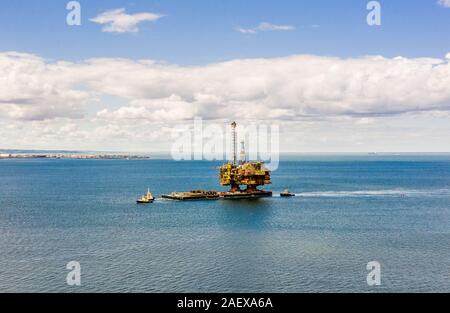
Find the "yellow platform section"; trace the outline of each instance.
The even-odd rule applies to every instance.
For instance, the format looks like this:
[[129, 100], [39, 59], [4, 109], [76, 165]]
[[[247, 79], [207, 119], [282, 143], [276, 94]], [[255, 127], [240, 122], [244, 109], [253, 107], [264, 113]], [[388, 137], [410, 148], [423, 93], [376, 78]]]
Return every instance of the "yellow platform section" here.
[[263, 162], [246, 162], [242, 164], [235, 164], [229, 163], [224, 165], [220, 167], [220, 184], [224, 186], [231, 185], [245, 185], [260, 186], [264, 185], [271, 184], [270, 172], [265, 166]]

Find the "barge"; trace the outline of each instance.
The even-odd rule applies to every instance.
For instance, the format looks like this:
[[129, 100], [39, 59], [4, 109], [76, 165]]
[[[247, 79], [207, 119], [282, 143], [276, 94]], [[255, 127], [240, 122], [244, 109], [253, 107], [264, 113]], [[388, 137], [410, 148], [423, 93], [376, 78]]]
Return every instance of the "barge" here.
[[195, 190], [194, 191], [186, 192], [174, 192], [170, 194], [166, 195], [162, 195], [162, 198], [172, 200], [183, 201], [204, 200], [216, 200], [220, 198], [220, 197], [219, 193], [215, 191]]
[[182, 192], [174, 192], [170, 194], [166, 195], [162, 195], [162, 198], [165, 199], [179, 201], [187, 201], [210, 200], [217, 200], [221, 199], [230, 200], [257, 199], [258, 198], [272, 197], [272, 191], [263, 191], [259, 190], [255, 192], [248, 192], [244, 191], [236, 192], [224, 192], [210, 191], [196, 190], [198, 191]]

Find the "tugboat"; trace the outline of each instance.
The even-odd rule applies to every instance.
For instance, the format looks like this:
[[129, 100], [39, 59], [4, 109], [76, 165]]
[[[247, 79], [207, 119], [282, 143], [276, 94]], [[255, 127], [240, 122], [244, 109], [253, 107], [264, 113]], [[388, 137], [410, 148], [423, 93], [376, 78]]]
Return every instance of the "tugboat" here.
[[281, 197], [294, 197], [295, 195], [296, 194], [292, 193], [287, 189], [282, 192], [280, 194]]
[[147, 192], [147, 193], [139, 198], [136, 202], [139, 204], [145, 204], [152, 203], [154, 200], [154, 198], [152, 194], [151, 195], [149, 188]]

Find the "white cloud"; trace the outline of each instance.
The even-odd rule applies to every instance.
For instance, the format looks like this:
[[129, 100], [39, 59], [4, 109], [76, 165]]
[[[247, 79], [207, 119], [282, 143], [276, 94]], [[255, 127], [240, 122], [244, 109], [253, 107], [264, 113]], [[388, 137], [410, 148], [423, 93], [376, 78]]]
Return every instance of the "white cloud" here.
[[3, 73], [0, 77], [0, 118], [5, 117], [13, 119], [35, 120], [52, 118], [64, 116], [64, 117], [79, 118], [83, 116], [83, 106], [90, 100], [95, 101], [95, 97], [90, 98], [89, 93], [80, 89], [72, 88], [76, 78], [70, 76], [67, 65], [65, 62], [49, 63], [43, 59], [33, 55], [11, 52], [5, 53], [0, 53], [0, 72]]
[[446, 8], [450, 8], [450, 0], [439, 0], [438, 3], [441, 6]]
[[185, 67], [145, 60], [137, 61], [126, 59], [94, 59], [79, 63], [58, 62], [52, 63], [33, 55], [3, 52], [0, 56], [0, 71], [8, 74], [0, 77], [0, 102], [7, 117], [18, 119], [36, 119], [60, 117], [74, 118], [85, 112], [83, 108], [86, 103], [97, 101], [102, 94], [122, 99], [125, 104], [118, 109], [112, 109], [105, 104], [98, 104], [106, 106], [99, 116], [121, 118], [168, 120], [185, 120], [197, 115], [209, 119], [239, 117], [244, 109], [248, 117], [262, 119], [300, 119], [305, 117], [350, 116], [366, 117], [435, 110], [441, 111], [450, 110], [450, 67], [448, 59], [366, 57], [346, 59], [306, 55], [267, 59], [242, 59], [196, 67]]
[[[368, 57], [349, 59], [302, 55], [273, 59], [252, 59], [236, 60], [199, 67], [181, 67], [172, 65], [124, 60], [94, 60], [87, 66], [101, 74], [89, 83], [94, 90], [131, 100], [128, 108], [149, 109], [153, 112], [169, 112], [168, 108], [182, 110], [188, 119], [193, 113], [211, 119], [238, 117], [245, 111], [246, 116], [259, 119], [271, 118], [286, 119], [300, 119], [304, 117], [337, 116], [357, 116], [362, 117], [399, 114], [408, 112], [450, 109], [450, 66], [447, 59], [437, 59], [419, 58], [415, 59], [399, 58]], [[124, 108], [120, 111], [107, 111], [112, 115], [123, 116]], [[177, 115], [173, 112], [167, 115], [172, 119]]]
[[133, 120], [140, 119], [152, 121], [174, 121], [191, 120], [195, 118], [197, 111], [196, 104], [186, 102], [185, 100], [178, 96], [173, 95], [169, 97], [161, 99], [144, 99], [134, 100], [130, 102], [130, 106], [125, 106], [118, 109], [112, 113], [105, 109], [97, 113], [97, 118], [102, 118], [118, 120], [124, 120], [129, 119]]
[[[0, 124], [9, 126], [1, 128], [2, 145], [11, 141], [10, 146], [26, 141], [44, 146], [46, 142], [59, 147], [70, 148], [68, 141], [79, 142], [86, 148], [94, 148], [104, 143], [126, 148], [134, 142], [138, 148], [140, 139], [151, 138], [164, 140], [160, 131], [163, 127], [172, 128], [197, 116], [210, 120], [266, 120], [273, 122], [294, 123], [299, 134], [309, 128], [311, 135], [315, 133], [333, 142], [341, 135], [349, 136], [341, 147], [351, 147], [351, 133], [363, 128], [380, 133], [379, 145], [386, 140], [390, 131], [382, 121], [394, 118], [408, 120], [410, 132], [426, 134], [421, 137], [433, 144], [438, 144], [437, 134], [428, 129], [430, 124], [416, 122], [411, 116], [426, 116], [426, 121], [447, 120], [450, 109], [450, 58], [388, 58], [380, 57], [340, 58], [304, 55], [265, 59], [240, 59], [201, 66], [180, 66], [148, 60], [112, 59], [92, 59], [77, 63], [61, 61], [51, 62], [34, 55], [9, 52], [0, 55], [0, 86]], [[358, 143], [372, 137], [357, 135]], [[311, 148], [318, 149], [314, 142], [308, 142]], [[340, 129], [333, 129], [334, 122]], [[27, 136], [20, 135], [26, 130]]]
[[126, 33], [139, 31], [138, 24], [147, 21], [151, 21], [153, 22], [159, 20], [163, 15], [158, 14], [154, 13], [146, 12], [134, 14], [126, 14], [124, 8], [120, 8], [106, 11], [102, 13], [94, 18], [90, 19], [90, 21], [103, 25], [102, 31], [105, 32]]
[[295, 30], [295, 27], [290, 25], [277, 25], [265, 22], [261, 22], [258, 26], [251, 28], [237, 28], [237, 31], [244, 33], [251, 34], [255, 34], [259, 32], [272, 31], [290, 31]]

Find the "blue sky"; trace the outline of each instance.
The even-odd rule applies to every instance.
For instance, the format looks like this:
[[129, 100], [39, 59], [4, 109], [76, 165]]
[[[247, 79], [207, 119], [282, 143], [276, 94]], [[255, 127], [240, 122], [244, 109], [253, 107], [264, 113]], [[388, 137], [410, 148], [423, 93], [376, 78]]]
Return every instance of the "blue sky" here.
[[[437, 0], [391, 0], [380, 1], [382, 8], [382, 27], [369, 27], [366, 23], [366, 5], [368, 1], [362, 0], [333, 1], [327, 0], [302, 1], [248, 0], [203, 0], [187, 1], [183, 0], [145, 1], [91, 0], [80, 1], [82, 8], [82, 27], [70, 27], [65, 24], [67, 0], [42, 1], [38, 0], [2, 0], [0, 12], [0, 50], [28, 52], [48, 58], [76, 61], [94, 57], [115, 57], [156, 59], [178, 64], [202, 64], [238, 58], [284, 56], [294, 54], [307, 54], [348, 57], [374, 55], [415, 57], [420, 56], [443, 57], [450, 49], [450, 10], [437, 6]], [[100, 32], [101, 26], [88, 21], [105, 10], [124, 7], [129, 14], [146, 11], [159, 13], [167, 15], [156, 22], [143, 23], [139, 33], [114, 34]], [[236, 27], [253, 27], [262, 21], [283, 25], [295, 26], [295, 31], [260, 33], [255, 35], [238, 33]]]

